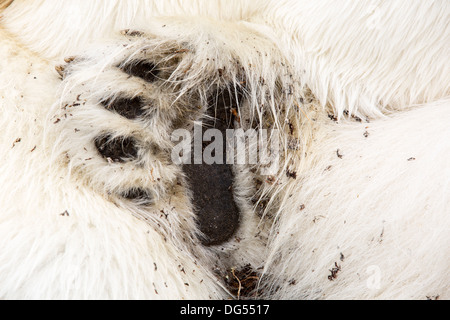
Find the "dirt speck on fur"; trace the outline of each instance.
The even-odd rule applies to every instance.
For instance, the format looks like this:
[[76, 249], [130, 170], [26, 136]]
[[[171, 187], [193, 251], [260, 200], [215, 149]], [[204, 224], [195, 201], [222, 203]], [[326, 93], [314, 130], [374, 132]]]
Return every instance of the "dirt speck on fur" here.
[[249, 264], [240, 269], [232, 268], [226, 273], [225, 282], [229, 290], [238, 300], [243, 299], [256, 299], [258, 295], [258, 285], [260, 277], [257, 272]]
[[14, 142], [13, 141], [12, 148], [14, 148], [16, 144], [17, 143], [21, 142], [21, 138], [17, 138]]
[[332, 281], [337, 278], [337, 275], [340, 270], [341, 272], [341, 266], [338, 265], [336, 261], [335, 264], [333, 268], [328, 271], [330, 271], [330, 275], [328, 276], [328, 280]]

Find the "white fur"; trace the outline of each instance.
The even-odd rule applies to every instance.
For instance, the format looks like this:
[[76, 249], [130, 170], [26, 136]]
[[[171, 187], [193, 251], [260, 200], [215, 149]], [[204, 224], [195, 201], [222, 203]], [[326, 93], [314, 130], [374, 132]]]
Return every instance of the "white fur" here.
[[[219, 280], [222, 272], [250, 264], [261, 271], [259, 286], [261, 297], [271, 299], [424, 299], [428, 297], [449, 298], [449, 236], [450, 146], [448, 120], [450, 74], [448, 56], [450, 5], [445, 1], [345, 1], [338, 5], [329, 1], [79, 1], [75, 6], [67, 1], [15, 1], [1, 14], [0, 35], [1, 160], [0, 227], [0, 298], [89, 298], [214, 299], [231, 297]], [[182, 173], [180, 168], [145, 154], [143, 166], [109, 164], [95, 155], [91, 142], [102, 130], [141, 137], [143, 141], [171, 148], [165, 132], [168, 122], [196, 102], [202, 103], [213, 87], [241, 86], [245, 78], [245, 101], [240, 110], [242, 119], [253, 119], [279, 129], [284, 148], [280, 170], [256, 191], [248, 167], [236, 167], [236, 198], [242, 209], [241, 227], [229, 242], [216, 247], [205, 247], [199, 242], [188, 187], [170, 187]], [[139, 80], [127, 78], [112, 67], [139, 54], [152, 59], [168, 59], [167, 48], [181, 51], [166, 91], [161, 92]], [[133, 96], [142, 92], [157, 101], [161, 115], [157, 122], [132, 124], [99, 108], [96, 102], [121, 91]], [[115, 199], [114, 192], [137, 185], [146, 187], [156, 194], [156, 204], [146, 209]], [[65, 66], [67, 75], [62, 84], [53, 68], [69, 55], [80, 58]], [[268, 202], [261, 219], [248, 200], [255, 192]], [[142, 37], [127, 37], [120, 34], [125, 28], [145, 32]], [[290, 139], [297, 138], [298, 148], [287, 147]], [[287, 177], [286, 170], [296, 171], [296, 179]], [[79, 98], [84, 104], [67, 110]], [[288, 123], [296, 128], [290, 138]]]

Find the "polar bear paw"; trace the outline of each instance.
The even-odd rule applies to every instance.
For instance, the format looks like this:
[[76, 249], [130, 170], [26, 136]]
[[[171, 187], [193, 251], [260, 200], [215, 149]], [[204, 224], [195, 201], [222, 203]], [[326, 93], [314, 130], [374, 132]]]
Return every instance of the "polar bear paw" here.
[[[233, 177], [232, 166], [226, 164], [202, 166], [193, 164], [181, 165], [174, 163], [172, 156], [174, 145], [171, 133], [180, 128], [192, 133], [194, 121], [209, 121], [209, 125], [223, 131], [232, 126], [233, 118], [237, 108], [237, 89], [233, 91], [228, 88], [229, 82], [225, 76], [225, 71], [211, 67], [207, 58], [204, 65], [198, 66], [198, 54], [195, 47], [171, 41], [164, 41], [147, 35], [141, 31], [124, 30], [120, 39], [77, 56], [65, 58], [66, 64], [55, 68], [63, 79], [62, 99], [54, 109], [51, 119], [58, 136], [55, 150], [77, 179], [118, 204], [137, 206], [144, 210], [162, 201], [170, 202], [172, 198], [193, 198], [192, 205], [197, 209], [197, 219], [202, 233], [206, 235], [203, 243], [216, 244], [225, 241], [235, 232], [239, 221], [239, 210], [233, 197]], [[219, 198], [228, 205], [214, 205], [215, 201], [211, 201], [212, 196]], [[183, 208], [189, 207], [187, 200]]]

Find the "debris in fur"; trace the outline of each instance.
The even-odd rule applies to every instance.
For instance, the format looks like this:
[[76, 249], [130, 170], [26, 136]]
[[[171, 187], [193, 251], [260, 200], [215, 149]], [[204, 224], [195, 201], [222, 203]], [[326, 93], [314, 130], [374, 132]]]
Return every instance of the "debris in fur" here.
[[292, 123], [289, 121], [288, 122], [289, 131], [290, 135], [293, 135], [294, 131], [294, 127]]
[[268, 176], [265, 181], [267, 183], [271, 185], [275, 184], [276, 180], [277, 181], [276, 177], [272, 176]]
[[328, 118], [333, 121], [335, 122], [339, 121], [338, 120], [336, 116], [332, 114], [328, 114]]
[[135, 30], [126, 29], [119, 32], [123, 35], [124, 35], [132, 37], [142, 36], [144, 35], [143, 32]]
[[295, 171], [286, 170], [286, 176], [290, 178], [295, 179], [297, 178], [297, 172]]
[[258, 290], [259, 276], [257, 272], [252, 268], [250, 264], [246, 264], [242, 269], [231, 268], [227, 273], [225, 277], [225, 283], [228, 289], [238, 300], [245, 299], [256, 299], [258, 295]]
[[335, 266], [331, 269], [329, 271], [331, 272], [329, 276], [328, 275], [328, 280], [332, 281], [337, 278], [337, 275], [340, 270], [341, 272], [341, 267], [336, 263], [338, 262], [335, 262]]
[[16, 143], [17, 143], [21, 142], [21, 138], [17, 138], [14, 142], [13, 141], [12, 148], [14, 148]]
[[66, 209], [64, 212], [59, 215], [61, 216], [69, 216], [69, 213]]
[[[362, 122], [362, 119], [359, 117], [352, 114], [351, 117], [353, 119], [357, 122]], [[344, 115], [349, 116], [350, 114], [348, 110], [346, 110], [342, 113], [344, 113]], [[368, 120], [367, 118], [367, 122], [369, 122]]]
[[288, 137], [287, 146], [288, 149], [291, 150], [295, 150], [293, 151], [299, 150], [299, 146], [300, 144], [298, 139], [293, 137]]

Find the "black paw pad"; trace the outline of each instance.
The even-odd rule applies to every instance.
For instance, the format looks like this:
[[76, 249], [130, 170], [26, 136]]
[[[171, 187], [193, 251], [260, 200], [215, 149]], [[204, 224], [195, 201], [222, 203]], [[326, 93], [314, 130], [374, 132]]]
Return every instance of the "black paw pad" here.
[[139, 62], [134, 62], [126, 64], [126, 65], [121, 68], [123, 71], [131, 76], [139, 77], [148, 82], [153, 82], [159, 79], [158, 78], [159, 71], [153, 63], [145, 61], [137, 61]]
[[128, 200], [130, 200], [140, 205], [148, 205], [152, 203], [153, 203], [153, 198], [151, 194], [147, 190], [140, 188], [132, 188], [121, 194], [122, 197]]
[[108, 110], [113, 111], [126, 118], [131, 120], [139, 117], [143, 115], [145, 111], [143, 107], [144, 103], [140, 97], [128, 98], [123, 98], [119, 97], [114, 99], [108, 99], [101, 102], [104, 107]]
[[106, 135], [95, 138], [95, 145], [100, 154], [109, 161], [118, 162], [124, 162], [128, 160], [137, 158], [138, 147], [137, 149], [136, 144], [134, 138], [125, 137], [121, 137], [113, 138], [109, 135]]
[[202, 165], [184, 165], [184, 171], [188, 178], [193, 195], [193, 203], [196, 209], [197, 216], [200, 230], [206, 238], [202, 239], [203, 244], [208, 245], [216, 245], [227, 241], [235, 232], [239, 224], [240, 215], [239, 210], [234, 200], [232, 188], [233, 182], [233, 175], [231, 165], [220, 164]]
[[[240, 220], [240, 213], [239, 208], [234, 198], [233, 189], [234, 174], [233, 173], [232, 165], [226, 163], [226, 158], [223, 158], [223, 164], [185, 164], [183, 168], [192, 191], [192, 196], [193, 204], [196, 210], [199, 228], [205, 238], [201, 239], [204, 245], [215, 245], [223, 243], [227, 241], [232, 237], [239, 226]], [[222, 132], [224, 137], [226, 136], [226, 131], [232, 123], [230, 110], [237, 109], [237, 101], [231, 98], [236, 94], [228, 92], [221, 93], [215, 103], [215, 107], [209, 108], [208, 115], [214, 120], [211, 125]], [[223, 155], [226, 155], [225, 142], [223, 145]]]

